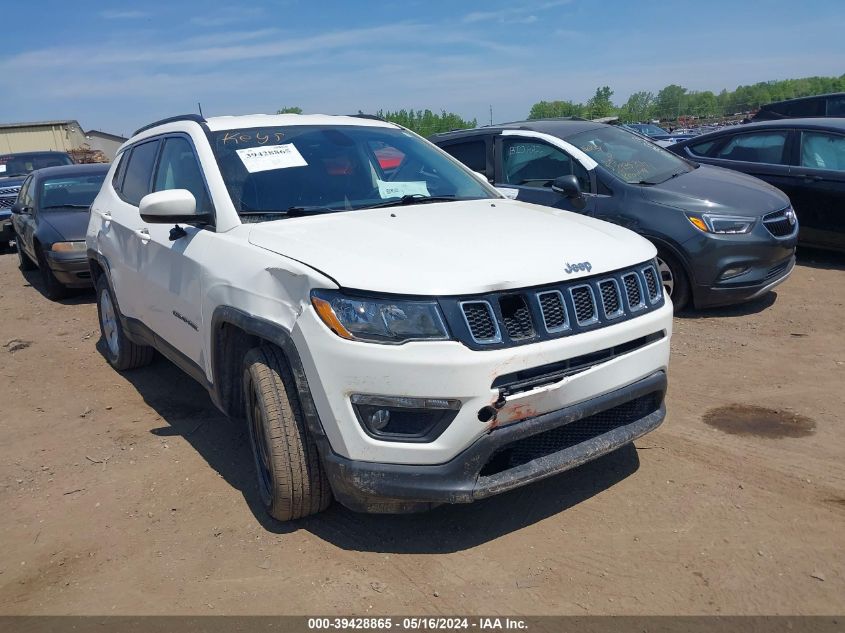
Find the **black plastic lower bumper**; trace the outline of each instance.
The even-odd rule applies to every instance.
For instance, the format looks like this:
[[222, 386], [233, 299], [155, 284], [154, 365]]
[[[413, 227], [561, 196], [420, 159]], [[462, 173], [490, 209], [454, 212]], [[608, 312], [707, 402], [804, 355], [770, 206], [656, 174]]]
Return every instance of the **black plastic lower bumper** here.
[[11, 220], [11, 219], [7, 217], [5, 218], [0, 218], [0, 241], [5, 242], [10, 241], [14, 239], [14, 231]]
[[[479, 439], [451, 461], [438, 465], [409, 465], [352, 461], [324, 449], [323, 459], [336, 499], [354, 510], [372, 512], [396, 512], [420, 510], [442, 503], [468, 503], [512, 489], [570, 469], [617, 449], [659, 426], [665, 416], [664, 396], [667, 385], [666, 373], [659, 371], [626, 387], [581, 403], [493, 430]], [[563, 434], [579, 425], [585, 433], [583, 441], [564, 441]], [[522, 455], [515, 465], [496, 466], [509, 451]], [[627, 410], [627, 418], [615, 418], [616, 422], [608, 422], [615, 412]], [[544, 449], [534, 454], [525, 450], [527, 442]], [[629, 404], [636, 404], [638, 409], [624, 408]], [[553, 450], [559, 441], [560, 450]]]
[[[695, 305], [699, 308], [709, 308], [735, 304], [751, 301], [764, 295], [786, 280], [791, 274], [795, 265], [795, 259], [794, 255], [788, 260], [779, 264], [784, 267], [773, 275], [757, 283], [749, 285], [733, 286], [728, 285], [707, 287], [699, 287], [695, 293]], [[778, 270], [776, 265], [772, 270]]]

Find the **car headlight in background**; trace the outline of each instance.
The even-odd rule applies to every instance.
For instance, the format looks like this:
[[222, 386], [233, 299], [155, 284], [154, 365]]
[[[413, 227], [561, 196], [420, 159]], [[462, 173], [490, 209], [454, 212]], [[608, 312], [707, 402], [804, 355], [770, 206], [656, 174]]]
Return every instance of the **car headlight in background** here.
[[433, 301], [419, 301], [353, 297], [335, 291], [321, 290], [314, 290], [311, 298], [312, 304], [323, 322], [338, 335], [347, 339], [383, 343], [401, 343], [414, 340], [447, 340], [449, 335], [437, 304]]
[[54, 252], [82, 252], [86, 250], [86, 242], [82, 241], [73, 241], [71, 242], [57, 242], [52, 244], [50, 250]]
[[755, 219], [746, 217], [722, 215], [703, 213], [705, 214], [695, 215], [687, 214], [687, 217], [694, 226], [703, 232], [718, 234], [742, 234], [750, 232], [754, 225]]

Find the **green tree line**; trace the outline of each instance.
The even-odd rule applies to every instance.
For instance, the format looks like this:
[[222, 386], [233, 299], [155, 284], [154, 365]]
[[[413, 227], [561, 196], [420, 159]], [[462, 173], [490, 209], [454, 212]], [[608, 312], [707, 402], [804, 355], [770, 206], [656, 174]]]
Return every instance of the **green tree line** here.
[[685, 116], [694, 116], [700, 118], [717, 118], [755, 110], [766, 103], [805, 96], [845, 91], [845, 74], [838, 77], [811, 77], [763, 82], [739, 86], [733, 91], [723, 90], [717, 94], [711, 91], [693, 91], [676, 84], [670, 84], [656, 93], [645, 91], [634, 92], [625, 102], [617, 106], [611, 100], [613, 92], [609, 86], [598, 87], [594, 96], [585, 103], [577, 103], [570, 100], [540, 101], [531, 107], [528, 118], [533, 119], [554, 117], [575, 116], [592, 119], [609, 116], [619, 116], [624, 122], [645, 121], [653, 119], [672, 120]]

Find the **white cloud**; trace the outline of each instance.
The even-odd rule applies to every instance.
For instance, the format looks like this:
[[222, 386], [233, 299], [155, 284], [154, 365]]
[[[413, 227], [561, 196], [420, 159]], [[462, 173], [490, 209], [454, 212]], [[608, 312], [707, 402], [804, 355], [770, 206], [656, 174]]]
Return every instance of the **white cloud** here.
[[112, 20], [126, 20], [146, 18], [151, 14], [147, 12], [136, 10], [105, 10], [99, 14], [102, 18]]

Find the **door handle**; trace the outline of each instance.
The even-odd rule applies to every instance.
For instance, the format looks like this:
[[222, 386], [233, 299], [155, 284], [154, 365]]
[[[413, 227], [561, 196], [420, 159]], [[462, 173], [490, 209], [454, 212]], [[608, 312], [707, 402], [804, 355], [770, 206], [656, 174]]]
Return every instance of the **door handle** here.
[[796, 176], [803, 179], [808, 182], [817, 182], [823, 180], [823, 177], [817, 175], [805, 174], [796, 174]]
[[146, 244], [150, 239], [151, 237], [147, 228], [142, 228], [140, 229], [134, 230], [135, 235], [141, 239], [142, 243]]

